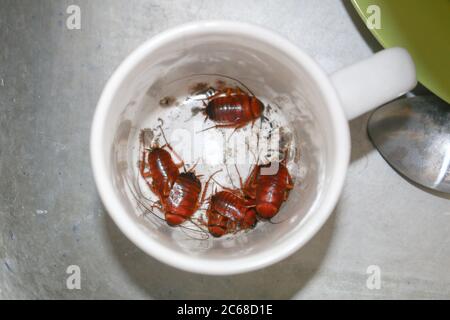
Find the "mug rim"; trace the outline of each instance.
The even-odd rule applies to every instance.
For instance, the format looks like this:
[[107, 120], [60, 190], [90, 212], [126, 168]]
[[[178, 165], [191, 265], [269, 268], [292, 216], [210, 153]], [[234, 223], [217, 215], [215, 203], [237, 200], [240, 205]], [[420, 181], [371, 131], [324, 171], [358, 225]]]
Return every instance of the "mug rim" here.
[[[349, 126], [339, 99], [329, 77], [313, 59], [292, 43], [277, 33], [256, 25], [241, 22], [214, 20], [206, 20], [180, 25], [160, 33], [146, 41], [125, 58], [109, 79], [102, 92], [96, 108], [91, 130], [90, 144], [91, 162], [94, 178], [100, 197], [110, 216], [122, 232], [136, 245], [142, 250], [162, 262], [182, 270], [197, 273], [215, 275], [229, 275], [252, 271], [271, 265], [284, 259], [299, 249], [311, 239], [325, 223], [336, 205], [342, 190], [350, 157], [350, 139]], [[133, 71], [140, 62], [162, 45], [193, 35], [206, 35], [212, 33], [234, 34], [249, 37], [263, 42], [285, 53], [294, 61], [305, 69], [317, 83], [325, 100], [327, 109], [330, 114], [334, 133], [332, 142], [339, 146], [333, 156], [334, 161], [332, 171], [334, 175], [330, 182], [329, 190], [314, 214], [302, 228], [302, 232], [294, 235], [283, 243], [285, 247], [268, 248], [264, 251], [248, 257], [215, 260], [202, 257], [198, 257], [170, 249], [147, 235], [143, 229], [128, 214], [115, 194], [113, 185], [104, 163], [107, 156], [103, 152], [103, 133], [106, 127], [106, 119], [108, 112], [116, 93], [129, 73]], [[331, 110], [329, 106], [340, 106]]]

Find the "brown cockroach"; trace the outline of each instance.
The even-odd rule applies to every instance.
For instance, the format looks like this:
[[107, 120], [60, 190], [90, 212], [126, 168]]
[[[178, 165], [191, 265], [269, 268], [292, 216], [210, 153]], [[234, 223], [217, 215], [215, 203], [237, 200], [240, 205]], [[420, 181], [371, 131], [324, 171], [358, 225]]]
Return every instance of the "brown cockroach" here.
[[237, 222], [222, 215], [212, 210], [207, 210], [207, 227], [210, 234], [215, 237], [221, 237], [226, 234], [235, 232], [237, 229]]
[[[252, 170], [243, 187], [243, 191], [247, 198], [254, 200], [257, 215], [264, 219], [271, 219], [277, 214], [283, 202], [287, 200], [290, 191], [294, 186], [292, 178], [286, 166], [286, 156], [281, 162], [273, 162], [263, 165], [256, 164]], [[277, 173], [262, 174], [262, 171], [265, 169], [270, 171], [269, 167], [278, 167]]]
[[208, 223], [208, 231], [215, 237], [220, 237], [225, 234], [241, 230], [253, 228], [256, 224], [256, 212], [254, 206], [251, 201], [244, 199], [239, 190], [225, 190], [216, 193], [210, 197], [210, 203], [207, 211]]
[[[254, 228], [257, 222], [254, 201], [245, 197], [242, 180], [239, 174], [240, 189], [236, 188], [232, 180], [227, 168], [228, 175], [232, 184], [233, 188], [224, 187], [221, 184], [214, 180], [214, 181], [225, 190], [219, 192], [215, 191], [208, 199], [209, 205], [206, 213], [208, 220], [207, 226], [210, 233], [215, 237], [220, 237], [228, 233], [236, 232], [240, 230], [250, 229]], [[237, 173], [239, 173], [236, 166]]]
[[237, 87], [235, 88], [226, 88], [218, 91], [212, 96], [207, 98], [207, 103], [203, 101], [205, 108], [201, 110], [205, 116], [205, 120], [209, 119], [216, 123], [215, 126], [205, 129], [204, 131], [214, 128], [232, 128], [239, 129], [251, 122], [252, 126], [256, 120], [263, 117], [264, 105], [261, 101], [252, 94], [246, 93]]
[[198, 176], [194, 173], [195, 164], [189, 171], [181, 173], [179, 175], [175, 181], [167, 197], [161, 199], [159, 208], [164, 214], [166, 222], [171, 226], [175, 226], [180, 224], [191, 218], [191, 217], [200, 207], [204, 201], [209, 182], [216, 173], [221, 172], [218, 171], [211, 175], [204, 187], [203, 193], [201, 195], [202, 186]]
[[[144, 210], [144, 217], [149, 213], [155, 217], [165, 222], [166, 222], [166, 219], [155, 213], [154, 210], [155, 207], [160, 207], [160, 203], [154, 204], [156, 203], [144, 197], [139, 187], [135, 185], [131, 185], [127, 178], [125, 180], [129, 190], [136, 201], [139, 208]], [[184, 233], [186, 229], [191, 232], [200, 233], [200, 238], [189, 236], [195, 239], [207, 239], [208, 235], [207, 231], [203, 230], [203, 228], [193, 221], [190, 221], [198, 228], [194, 228], [181, 225], [178, 226]], [[146, 203], [149, 201], [152, 203], [150, 204]]]
[[[152, 145], [149, 149], [145, 148], [145, 130], [141, 131], [141, 142], [144, 146], [142, 153], [142, 156], [139, 167], [141, 175], [146, 181], [151, 190], [160, 200], [167, 197], [180, 173], [179, 168], [184, 166], [184, 163], [167, 141], [161, 126], [159, 126], [166, 145], [160, 146], [156, 143]], [[173, 160], [172, 156], [165, 148], [169, 149], [178, 159], [181, 163], [177, 164]], [[151, 183], [147, 182], [147, 178], [151, 178]], [[146, 171], [146, 166], [149, 169]]]

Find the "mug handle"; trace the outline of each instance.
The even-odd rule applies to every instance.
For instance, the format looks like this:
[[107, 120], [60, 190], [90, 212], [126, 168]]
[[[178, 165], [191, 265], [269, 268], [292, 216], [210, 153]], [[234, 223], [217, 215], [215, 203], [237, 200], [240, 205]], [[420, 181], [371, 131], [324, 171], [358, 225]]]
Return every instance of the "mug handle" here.
[[344, 68], [331, 75], [331, 80], [338, 94], [345, 112], [347, 119], [351, 120], [379, 106], [404, 94], [414, 88], [417, 84], [415, 66], [413, 61], [407, 50], [398, 47], [383, 50], [366, 59]]

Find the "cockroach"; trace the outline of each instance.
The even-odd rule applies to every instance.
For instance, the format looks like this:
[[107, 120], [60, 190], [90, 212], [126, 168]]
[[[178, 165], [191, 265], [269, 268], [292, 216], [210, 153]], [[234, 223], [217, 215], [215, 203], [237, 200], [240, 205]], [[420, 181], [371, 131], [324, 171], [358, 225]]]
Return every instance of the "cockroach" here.
[[[130, 192], [136, 200], [137, 204], [140, 209], [144, 210], [144, 218], [146, 215], [146, 213], [151, 213], [155, 217], [165, 222], [166, 222], [166, 219], [155, 213], [153, 209], [156, 207], [161, 207], [159, 202], [157, 206], [153, 200], [151, 205], [142, 200], [142, 198], [146, 199], [142, 194], [139, 187], [135, 185], [132, 185], [128, 179], [124, 179], [127, 185]], [[188, 236], [194, 239], [199, 239], [203, 240], [208, 238], [208, 232], [206, 231], [196, 223], [193, 220], [192, 223], [198, 228], [193, 228], [181, 225], [177, 226], [184, 232], [186, 230], [197, 233], [199, 236], [199, 238], [190, 235]], [[145, 199], [149, 201], [151, 200]], [[154, 220], [149, 220], [152, 221]]]
[[237, 228], [237, 222], [224, 216], [219, 214], [212, 210], [207, 210], [207, 225], [209, 233], [215, 237], [221, 237], [226, 234], [234, 232]]
[[192, 172], [182, 172], [177, 178], [170, 191], [168, 196], [162, 200], [162, 210], [164, 213], [166, 222], [172, 226], [178, 225], [184, 222], [192, 216], [196, 212], [199, 207], [199, 198], [202, 187], [201, 183], [197, 176]]
[[221, 184], [214, 180], [214, 181], [225, 190], [219, 192], [215, 191], [212, 196], [208, 197], [209, 205], [206, 213], [207, 213], [208, 222], [207, 224], [208, 230], [214, 237], [220, 237], [228, 233], [232, 233], [241, 230], [254, 228], [257, 222], [254, 201], [245, 197], [243, 190], [243, 183], [237, 167], [236, 168], [239, 175], [240, 189], [236, 188], [232, 180], [227, 166], [227, 172], [233, 187], [233, 188], [224, 187]]
[[175, 226], [180, 224], [191, 218], [191, 217], [200, 207], [204, 201], [209, 182], [210, 180], [218, 171], [212, 174], [205, 184], [203, 192], [200, 199], [202, 187], [199, 177], [194, 173], [195, 164], [189, 171], [180, 173], [173, 185], [167, 197], [162, 199], [160, 209], [164, 214], [166, 222], [171, 226]]
[[253, 204], [238, 194], [239, 190], [225, 190], [216, 193], [210, 197], [210, 203], [207, 211], [208, 223], [208, 229], [211, 234], [216, 237], [220, 237], [225, 234], [240, 230], [253, 228], [256, 224], [256, 212]]
[[[167, 141], [161, 126], [159, 127], [165, 141], [165, 145], [160, 146], [156, 143], [152, 145], [149, 149], [145, 149], [145, 130], [141, 131], [141, 142], [144, 146], [142, 153], [142, 158], [140, 162], [140, 171], [141, 175], [144, 179], [151, 178], [151, 183], [147, 183], [152, 191], [160, 200], [167, 197], [180, 173], [179, 168], [184, 166], [184, 163]], [[169, 149], [178, 159], [181, 163], [177, 164], [173, 160], [172, 156], [165, 148]], [[146, 166], [149, 169], [146, 171]]]
[[216, 125], [202, 131], [214, 128], [232, 128], [239, 129], [251, 122], [252, 126], [256, 120], [263, 117], [264, 105], [259, 99], [252, 94], [246, 93], [237, 87], [235, 88], [226, 88], [218, 91], [213, 95], [207, 98], [207, 103], [203, 101], [205, 108], [201, 110], [205, 116], [205, 120], [209, 119], [216, 123]]
[[[257, 214], [264, 219], [271, 219], [277, 214], [283, 202], [287, 200], [290, 191], [294, 186], [292, 178], [286, 166], [286, 157], [280, 162], [273, 162], [263, 165], [255, 165], [245, 183], [243, 189], [244, 194], [250, 199], [254, 201]], [[262, 171], [265, 169], [270, 171], [269, 167], [278, 167], [277, 172], [273, 174], [262, 174]]]

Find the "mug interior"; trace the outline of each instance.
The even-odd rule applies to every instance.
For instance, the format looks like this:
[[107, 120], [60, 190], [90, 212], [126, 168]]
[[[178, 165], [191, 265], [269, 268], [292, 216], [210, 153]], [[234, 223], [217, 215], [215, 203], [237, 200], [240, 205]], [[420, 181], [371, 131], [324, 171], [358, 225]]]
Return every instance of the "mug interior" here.
[[[115, 88], [108, 100], [108, 107], [104, 114], [104, 125], [101, 131], [101, 164], [108, 176], [105, 182], [111, 186], [112, 194], [105, 197], [118, 199], [119, 207], [108, 208], [114, 219], [125, 233], [144, 250], [158, 258], [175, 266], [193, 271], [217, 274], [231, 273], [258, 268], [280, 259], [308, 240], [327, 218], [336, 200], [343, 181], [343, 172], [338, 178], [336, 161], [340, 163], [341, 172], [345, 171], [348, 133], [344, 129], [340, 137], [336, 122], [344, 120], [339, 105], [330, 106], [330, 97], [324, 94], [324, 86], [330, 86], [324, 74], [319, 74], [327, 83], [319, 83], [316, 73], [311, 72], [311, 63], [308, 59], [302, 64], [298, 56], [294, 58], [283, 48], [277, 45], [275, 39], [258, 28], [258, 34], [241, 28], [221, 28], [204, 25], [200, 27], [186, 28], [158, 37], [127, 59], [120, 68], [127, 71], [120, 80], [116, 77]], [[142, 217], [139, 213], [137, 201], [129, 189], [129, 183], [139, 179], [138, 163], [139, 151], [136, 145], [140, 132], [148, 118], [156, 118], [167, 108], [180, 108], [180, 106], [161, 106], [160, 101], [168, 94], [167, 90], [174, 82], [200, 74], [219, 74], [241, 80], [258, 97], [265, 101], [274, 101], [279, 104], [293, 134], [293, 162], [299, 170], [294, 174], [295, 186], [277, 217], [278, 224], [261, 223], [254, 230], [239, 233], [231, 237], [200, 239], [188, 239], [182, 230], [168, 226], [163, 222]], [[123, 224], [124, 219], [136, 226], [140, 236], [132, 236]], [[176, 90], [184, 90], [193, 83], [180, 83]], [[336, 114], [330, 112], [334, 106]]]

